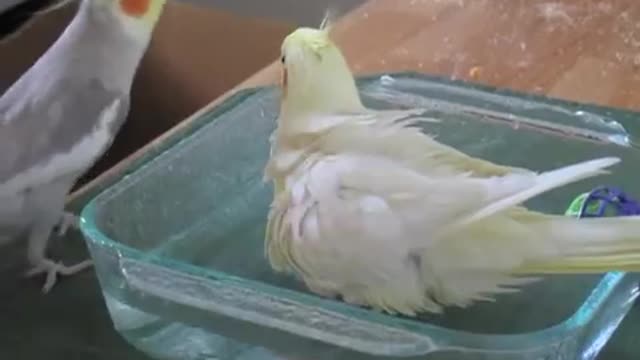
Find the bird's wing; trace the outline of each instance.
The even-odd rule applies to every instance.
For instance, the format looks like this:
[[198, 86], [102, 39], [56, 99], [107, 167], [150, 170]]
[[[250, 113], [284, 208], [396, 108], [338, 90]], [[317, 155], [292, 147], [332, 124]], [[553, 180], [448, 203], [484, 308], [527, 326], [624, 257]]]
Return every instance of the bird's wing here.
[[46, 84], [34, 84], [27, 81], [19, 82], [0, 98], [0, 193], [12, 193], [50, 181], [60, 176], [86, 170], [104, 148], [110, 144], [117, 129], [127, 117], [129, 104], [128, 96], [105, 89], [97, 78], [85, 83], [63, 78], [54, 85]]
[[[525, 200], [555, 187], [598, 174], [602, 169], [618, 162], [616, 158], [596, 159], [539, 174], [512, 173], [501, 177], [479, 178], [462, 174], [446, 177], [430, 177], [386, 158], [354, 154], [312, 157], [287, 179], [288, 192], [274, 203], [274, 215], [270, 220], [267, 250], [275, 268], [292, 268], [304, 274], [336, 279], [345, 270], [359, 282], [366, 284], [389, 280], [388, 275], [403, 273], [398, 267], [407, 263], [413, 254], [420, 259], [418, 266], [427, 278], [440, 279], [455, 278], [455, 290], [444, 284], [432, 284], [433, 296], [446, 303], [464, 305], [471, 299], [479, 299], [503, 290], [504, 286], [519, 285], [531, 279], [512, 278], [508, 273], [529, 260], [558, 254], [553, 244], [543, 241], [534, 241], [536, 235], [531, 224], [544, 218], [504, 211]], [[476, 272], [478, 276], [467, 282], [463, 281], [463, 276]], [[385, 258], [384, 266], [377, 260]], [[329, 266], [335, 262], [341, 266]]]
[[[400, 246], [406, 254], [411, 248], [422, 248], [437, 240], [439, 232], [460, 217], [469, 216], [489, 203], [525, 188], [534, 180], [530, 176], [516, 174], [488, 179], [478, 179], [463, 174], [447, 177], [429, 177], [387, 159], [354, 155], [336, 155], [325, 157], [315, 162], [310, 157], [307, 167], [303, 166], [286, 181], [289, 192], [284, 192], [274, 203], [273, 215], [270, 219], [269, 237], [286, 241], [268, 241], [275, 247], [288, 243], [298, 243], [317, 238], [321, 240], [311, 242], [343, 250], [346, 243], [351, 250], [375, 247], [381, 250]], [[290, 257], [291, 249], [273, 249], [268, 252], [276, 254], [275, 265], [305, 262], [304, 256]], [[309, 265], [300, 264], [297, 270], [304, 270]]]
[[501, 176], [512, 173], [525, 173], [532, 174], [530, 170], [508, 166], [499, 165], [483, 159], [472, 157], [450, 146], [439, 142], [424, 132], [416, 125], [420, 123], [438, 121], [434, 119], [419, 116], [425, 111], [420, 109], [394, 110], [378, 111], [362, 114], [349, 114], [329, 116], [317, 116], [321, 120], [308, 121], [316, 126], [315, 131], [320, 123], [327, 127], [331, 125], [331, 129], [322, 138], [323, 142], [322, 146], [329, 151], [341, 152], [348, 149], [393, 157], [413, 166], [420, 171], [424, 171], [433, 176], [440, 175], [449, 176], [455, 174], [468, 173], [477, 177], [484, 177]]
[[[439, 309], [433, 300], [437, 294], [437, 279], [422, 279], [426, 262], [422, 255], [437, 246], [443, 240], [440, 234], [451, 235], [443, 231], [458, 218], [469, 216], [486, 205], [528, 186], [534, 179], [527, 175], [515, 174], [489, 179], [479, 179], [462, 174], [448, 177], [429, 177], [388, 159], [350, 154], [324, 156], [317, 160], [312, 157], [287, 179], [287, 191], [279, 193], [273, 204], [267, 227], [266, 252], [273, 268], [280, 271], [293, 270], [308, 279], [347, 283], [368, 288], [371, 284], [378, 284], [371, 302], [384, 308], [409, 314], [422, 309]], [[491, 279], [508, 283], [508, 279], [497, 275]], [[424, 289], [436, 292], [430, 298]]]

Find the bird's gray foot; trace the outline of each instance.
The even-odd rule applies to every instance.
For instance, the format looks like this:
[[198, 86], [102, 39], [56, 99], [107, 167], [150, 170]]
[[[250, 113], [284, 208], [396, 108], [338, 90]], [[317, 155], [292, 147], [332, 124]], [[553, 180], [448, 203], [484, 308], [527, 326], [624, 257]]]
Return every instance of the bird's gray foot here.
[[56, 232], [59, 237], [63, 237], [67, 232], [69, 228], [74, 228], [72, 229], [79, 230], [79, 223], [80, 217], [70, 212], [63, 212], [61, 219], [57, 226], [57, 230]]
[[92, 266], [93, 262], [90, 260], [86, 260], [71, 266], [66, 266], [60, 262], [55, 262], [47, 258], [43, 259], [25, 274], [26, 277], [32, 277], [39, 274], [46, 273], [47, 275], [45, 283], [42, 289], [43, 293], [48, 293], [53, 288], [57, 281], [58, 274], [65, 276], [71, 276]]

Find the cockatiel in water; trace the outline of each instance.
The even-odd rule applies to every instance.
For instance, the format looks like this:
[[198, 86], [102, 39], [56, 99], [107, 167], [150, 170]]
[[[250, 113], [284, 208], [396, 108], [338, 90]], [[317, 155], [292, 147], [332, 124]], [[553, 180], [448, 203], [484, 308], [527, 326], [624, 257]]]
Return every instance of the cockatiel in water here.
[[436, 141], [413, 126], [418, 110], [372, 111], [362, 105], [353, 77], [339, 49], [330, 39], [326, 29], [301, 28], [288, 35], [282, 45], [282, 96], [277, 128], [272, 136], [271, 156], [265, 170], [265, 178], [274, 182], [274, 197], [268, 219], [265, 244], [267, 256], [274, 270], [298, 273], [312, 292], [329, 297], [340, 297], [348, 303], [368, 306], [393, 314], [413, 316], [420, 312], [441, 312], [447, 306], [466, 307], [478, 300], [492, 300], [496, 294], [517, 291], [540, 274], [602, 272], [613, 270], [633, 271], [640, 269], [640, 217], [578, 219], [529, 211], [519, 204], [530, 198], [557, 187], [603, 173], [604, 169], [619, 162], [618, 158], [601, 158], [542, 173], [497, 165], [471, 157]]
[[83, 0], [75, 17], [60, 37], [48, 50], [0, 99], [0, 244], [24, 237], [28, 238], [28, 261], [33, 267], [26, 275], [48, 274], [42, 291], [47, 292], [56, 284], [57, 274], [70, 275], [89, 267], [92, 263], [88, 260], [72, 266], [65, 266], [46, 257], [47, 242], [53, 229], [59, 224], [62, 234], [69, 225], [77, 226], [77, 216], [64, 212], [65, 198], [75, 182], [108, 148], [128, 115], [130, 92], [134, 76], [151, 38], [153, 29], [162, 11], [166, 0]]

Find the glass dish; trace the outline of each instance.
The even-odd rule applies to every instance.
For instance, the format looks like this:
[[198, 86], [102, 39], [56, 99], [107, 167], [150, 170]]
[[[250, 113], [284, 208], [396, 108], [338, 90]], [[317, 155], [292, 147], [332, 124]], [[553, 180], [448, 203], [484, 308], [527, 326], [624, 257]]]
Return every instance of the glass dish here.
[[[590, 276], [553, 276], [523, 289], [521, 293], [501, 296], [495, 303], [479, 303], [467, 309], [447, 309], [444, 315], [429, 315], [411, 319], [390, 316], [312, 295], [297, 280], [271, 271], [263, 253], [263, 236], [272, 187], [262, 182], [262, 171], [269, 152], [268, 138], [275, 125], [279, 92], [274, 86], [242, 91], [200, 116], [131, 166], [125, 177], [90, 201], [83, 211], [81, 224], [115, 328], [132, 344], [156, 359], [218, 359], [361, 360], [372, 359], [493, 360], [594, 359], [633, 304], [638, 294], [639, 275], [619, 272]], [[358, 78], [365, 103], [374, 108], [423, 107], [443, 122], [429, 125], [429, 133], [467, 153], [501, 163], [544, 170], [600, 156], [615, 155], [624, 160], [611, 173], [551, 191], [526, 203], [532, 208], [561, 215], [574, 197], [601, 184], [620, 186], [632, 195], [638, 172], [631, 169], [640, 159], [632, 129], [635, 113], [550, 99], [411, 73]]]

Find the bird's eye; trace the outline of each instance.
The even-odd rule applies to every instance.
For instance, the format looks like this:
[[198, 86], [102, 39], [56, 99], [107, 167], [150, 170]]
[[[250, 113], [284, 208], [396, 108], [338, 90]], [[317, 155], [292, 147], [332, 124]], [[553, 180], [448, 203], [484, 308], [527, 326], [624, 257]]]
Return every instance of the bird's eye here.
[[280, 61], [281, 59], [281, 63], [284, 64], [285, 62], [285, 57], [286, 56], [282, 55]]

